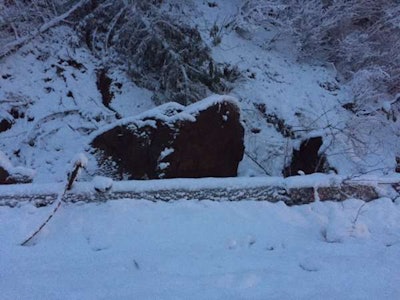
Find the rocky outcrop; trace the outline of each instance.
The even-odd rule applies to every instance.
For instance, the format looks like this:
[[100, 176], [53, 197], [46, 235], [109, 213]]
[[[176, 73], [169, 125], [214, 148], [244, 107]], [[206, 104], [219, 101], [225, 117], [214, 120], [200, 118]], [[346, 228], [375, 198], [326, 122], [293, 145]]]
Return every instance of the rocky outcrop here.
[[1, 166], [0, 167], [0, 184], [2, 184], [6, 183], [9, 176], [9, 174], [7, 170]]
[[6, 131], [12, 127], [13, 123], [12, 121], [6, 118], [1, 118], [0, 116], [0, 133]]
[[112, 82], [111, 78], [107, 75], [107, 71], [104, 69], [99, 69], [97, 75], [97, 82], [96, 80], [97, 87], [100, 93], [101, 93], [103, 105], [109, 108], [111, 103], [114, 96], [113, 92], [111, 90], [111, 86]]
[[102, 132], [96, 135], [91, 144], [103, 174], [119, 179], [123, 178], [132, 179], [187, 178], [214, 177], [232, 177], [237, 175], [237, 167], [243, 156], [244, 150], [244, 130], [240, 120], [240, 111], [236, 103], [232, 98], [223, 96], [215, 96], [185, 107], [176, 103], [168, 103], [135, 118], [124, 120]]

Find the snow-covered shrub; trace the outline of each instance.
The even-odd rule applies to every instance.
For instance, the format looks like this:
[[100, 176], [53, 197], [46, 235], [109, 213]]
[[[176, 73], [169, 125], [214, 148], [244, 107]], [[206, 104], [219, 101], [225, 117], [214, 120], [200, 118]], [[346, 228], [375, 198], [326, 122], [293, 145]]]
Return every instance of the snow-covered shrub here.
[[[400, 91], [400, 34], [400, 6], [398, 1], [394, 0], [272, 0], [265, 1], [256, 0], [249, 0], [244, 2], [240, 12], [240, 21], [244, 23], [266, 27], [267, 24], [276, 26], [281, 33], [290, 34], [296, 38], [300, 59], [310, 61], [320, 61], [333, 64], [345, 82], [349, 82], [354, 94], [354, 101], [359, 106], [365, 108], [364, 104], [360, 105], [359, 101], [365, 102], [366, 106], [377, 101], [386, 101], [394, 98]], [[363, 85], [366, 90], [359, 89], [361, 82], [361, 77], [365, 78]], [[373, 87], [369, 86], [372, 76], [374, 82]], [[353, 82], [357, 86], [352, 86]]]
[[229, 89], [229, 82], [234, 80], [238, 76], [238, 72], [233, 68], [227, 65], [219, 65], [215, 63], [210, 54], [210, 50], [203, 41], [198, 30], [170, 16], [167, 10], [163, 9], [161, 1], [121, 1], [103, 0], [93, 9], [81, 20], [78, 28], [86, 42], [93, 52], [104, 59], [105, 63], [115, 63], [125, 66], [127, 71], [136, 83], [156, 92], [156, 100], [160, 103], [172, 100], [184, 104], [194, 102], [202, 98], [210, 91], [220, 93]]
[[32, 31], [33, 29], [38, 28], [43, 24], [49, 21], [69, 7], [75, 1], [51, 0], [37, 0], [31, 1], [13, 0], [11, 1], [1, 1], [0, 6], [0, 37], [2, 42], [7, 42], [24, 36]]
[[124, 67], [136, 83], [151, 90], [155, 91], [155, 99], [160, 103], [173, 100], [185, 104], [197, 101], [205, 97], [210, 91], [216, 93], [223, 93], [229, 90], [232, 82], [239, 76], [237, 69], [225, 64], [217, 64], [213, 59], [209, 49], [203, 41], [198, 30], [186, 24], [178, 18], [180, 2], [175, 0], [164, 1], [158, 0], [137, 0], [127, 1], [119, 0], [115, 1], [111, 0], [88, 1], [82, 0], [37, 0], [33, 1], [13, 0], [0, 3], [0, 58], [15, 50], [34, 37], [44, 32], [49, 28], [65, 20], [76, 28], [94, 54], [103, 59], [104, 67], [109, 67], [113, 64]]
[[285, 26], [284, 20], [281, 16], [287, 13], [286, 11], [291, 7], [286, 2], [288, 1], [276, 0], [270, 0], [266, 1], [256, 0], [246, 0], [248, 1], [243, 1], [242, 5], [238, 9], [238, 13], [236, 17], [235, 22], [237, 26], [247, 26], [250, 24], [258, 26], [261, 25], [266, 26], [275, 25]]
[[0, 4], [0, 15], [1, 25], [5, 27], [8, 26], [11, 32], [17, 35], [23, 34], [25, 30], [30, 29], [26, 26], [29, 21], [38, 23], [48, 21], [53, 15], [54, 11], [51, 10], [49, 3], [51, 1], [44, 1], [40, 0], [36, 1], [29, 1], [15, 0], [13, 1], [5, 1]]
[[281, 16], [285, 15], [289, 7], [283, 0], [270, 0], [266, 1], [256, 0], [245, 0], [238, 2], [237, 12], [233, 15], [222, 20], [222, 22], [214, 24], [210, 31], [210, 35], [213, 39], [213, 45], [219, 44], [223, 35], [233, 30], [241, 37], [247, 39], [251, 38], [255, 29], [260, 26], [268, 30], [273, 27], [279, 27], [283, 28], [287, 25], [286, 18], [282, 18]]
[[72, 14], [86, 2], [86, 0], [36, 0], [32, 1], [16, 0], [1, 1], [0, 6], [0, 58], [5, 56], [16, 50], [34, 38], [71, 17]]
[[385, 99], [387, 88], [386, 81], [390, 79], [390, 75], [383, 71], [382, 68], [375, 66], [368, 68], [363, 68], [354, 73], [349, 83], [354, 96], [353, 101], [353, 111], [357, 113], [364, 114], [368, 114], [381, 108], [383, 102], [382, 98]]
[[345, 0], [299, 0], [295, 1], [289, 0], [285, 3], [290, 4], [290, 13], [285, 16], [292, 26], [291, 27], [298, 39], [300, 52], [302, 58], [320, 59], [333, 63], [345, 80], [350, 80], [355, 100], [359, 106], [360, 101], [369, 104], [378, 101], [385, 101], [388, 97], [392, 97], [399, 93], [400, 59], [400, 54], [397, 50], [400, 46], [400, 7], [397, 0], [371, 0], [361, 1], [353, 0], [349, 1]]

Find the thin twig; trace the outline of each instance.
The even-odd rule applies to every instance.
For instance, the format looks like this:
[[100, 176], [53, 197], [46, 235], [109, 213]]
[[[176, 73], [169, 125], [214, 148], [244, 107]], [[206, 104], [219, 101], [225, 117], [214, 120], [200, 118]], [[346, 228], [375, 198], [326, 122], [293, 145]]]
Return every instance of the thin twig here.
[[261, 164], [246, 151], [245, 150], [245, 155], [251, 159], [258, 167], [264, 171], [266, 175], [271, 176], [271, 175]]
[[28, 42], [30, 41], [39, 35], [45, 32], [51, 28], [57, 25], [67, 18], [76, 10], [85, 4], [87, 0], [81, 0], [69, 10], [63, 14], [56, 17], [49, 21], [45, 23], [37, 29], [35, 29], [30, 33], [11, 42], [3, 46], [0, 50], [0, 59], [6, 56], [12, 52], [18, 49]]

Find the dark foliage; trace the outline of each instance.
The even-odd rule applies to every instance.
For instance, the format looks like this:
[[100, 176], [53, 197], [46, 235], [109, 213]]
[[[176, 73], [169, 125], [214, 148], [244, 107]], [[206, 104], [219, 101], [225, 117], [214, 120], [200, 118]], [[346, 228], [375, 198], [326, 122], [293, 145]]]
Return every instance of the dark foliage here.
[[228, 65], [218, 64], [211, 57], [210, 50], [203, 41], [198, 30], [170, 17], [168, 13], [161, 8], [162, 1], [133, 1], [129, 5], [122, 1], [105, 0], [87, 5], [85, 15], [79, 23], [78, 30], [81, 34], [82, 38], [93, 52], [104, 59], [105, 64], [117, 64], [124, 67], [135, 83], [151, 90], [155, 91], [155, 99], [157, 103], [163, 103], [169, 101], [174, 101], [184, 104], [192, 103], [204, 97], [210, 92], [221, 93], [229, 90], [232, 82], [240, 76], [237, 69]]

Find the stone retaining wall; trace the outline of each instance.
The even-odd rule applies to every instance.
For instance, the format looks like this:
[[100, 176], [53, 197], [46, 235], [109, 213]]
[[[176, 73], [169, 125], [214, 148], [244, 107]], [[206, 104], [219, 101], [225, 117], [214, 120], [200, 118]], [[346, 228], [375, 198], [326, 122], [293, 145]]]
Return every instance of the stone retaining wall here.
[[[250, 200], [275, 202], [282, 201], [288, 205], [294, 205], [307, 204], [316, 201], [341, 201], [351, 198], [355, 198], [366, 201], [370, 201], [380, 197], [375, 188], [371, 185], [359, 184], [341, 184], [337, 186], [309, 187], [294, 187], [288, 188], [281, 185], [271, 185], [234, 188], [236, 187], [218, 188], [212, 187], [208, 188], [194, 189], [175, 188], [167, 189], [162, 188], [158, 190], [134, 189], [126, 191], [116, 189], [105, 192], [99, 192], [92, 188], [80, 189], [69, 192], [63, 197], [63, 201], [68, 203], [85, 202], [101, 202], [110, 200], [127, 199], [141, 199], [153, 201], [172, 201], [180, 199], [189, 200], [232, 201], [241, 201]], [[51, 192], [45, 192], [19, 193], [15, 194], [7, 193], [1, 193], [0, 189], [0, 206], [6, 206], [15, 207], [25, 203], [31, 203], [38, 207], [45, 206], [53, 203], [57, 197], [57, 193]]]

